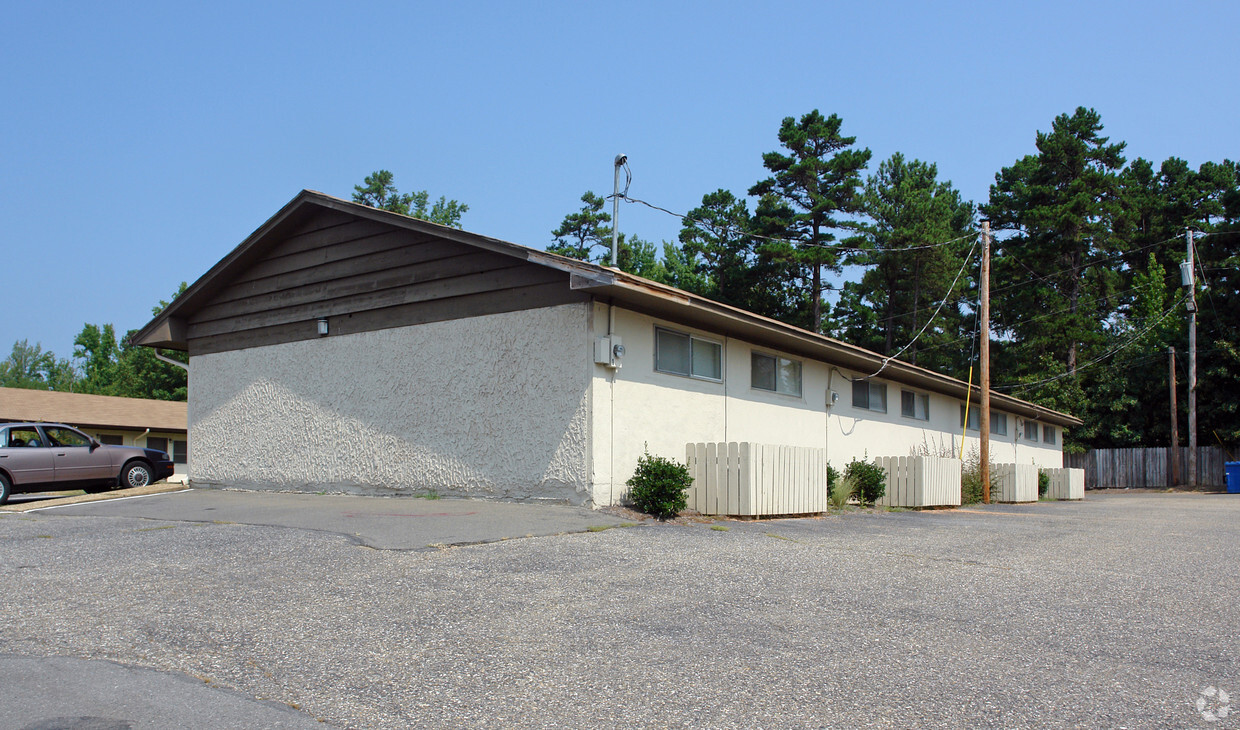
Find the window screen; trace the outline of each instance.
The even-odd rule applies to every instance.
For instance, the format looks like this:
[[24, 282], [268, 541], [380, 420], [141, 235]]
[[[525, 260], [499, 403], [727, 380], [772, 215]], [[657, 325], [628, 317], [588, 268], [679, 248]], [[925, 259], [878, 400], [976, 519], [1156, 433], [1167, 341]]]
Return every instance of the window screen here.
[[755, 352], [751, 354], [751, 384], [753, 388], [777, 392], [786, 395], [800, 396], [802, 392], [802, 362]]
[[903, 416], [920, 420], [928, 420], [928, 404], [929, 398], [928, 394], [921, 394], [906, 390], [901, 392], [901, 412]]
[[718, 381], [722, 379], [722, 345], [717, 342], [673, 331], [656, 328], [656, 354], [655, 369], [662, 372]]
[[886, 397], [886, 384], [878, 384], [863, 380], [855, 380], [853, 384], [853, 407], [886, 413], [887, 408]]

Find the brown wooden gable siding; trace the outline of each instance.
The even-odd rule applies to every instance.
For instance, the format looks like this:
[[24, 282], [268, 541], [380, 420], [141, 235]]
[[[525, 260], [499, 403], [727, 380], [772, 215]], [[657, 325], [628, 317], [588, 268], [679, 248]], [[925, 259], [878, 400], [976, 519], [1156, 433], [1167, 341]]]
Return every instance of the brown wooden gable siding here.
[[186, 329], [190, 354], [194, 355], [317, 338], [317, 319], [329, 319], [330, 336], [588, 300], [589, 295], [569, 289], [568, 274], [514, 257], [344, 214], [325, 210], [281, 234], [282, 238], [189, 317]]

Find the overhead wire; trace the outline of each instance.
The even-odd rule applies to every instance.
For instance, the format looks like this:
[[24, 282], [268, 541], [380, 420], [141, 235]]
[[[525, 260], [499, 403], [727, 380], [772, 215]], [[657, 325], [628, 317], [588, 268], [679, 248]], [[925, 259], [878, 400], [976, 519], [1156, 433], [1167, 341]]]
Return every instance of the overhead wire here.
[[916, 342], [936, 318], [950, 296], [961, 276], [969, 265], [977, 246], [976, 242], [966, 256], [964, 261], [945, 297], [940, 303], [926, 323], [921, 329], [907, 344], [894, 354], [885, 357], [877, 371], [868, 376], [867, 379], [875, 377], [883, 371], [892, 359], [896, 358]]
[[642, 205], [677, 218], [687, 225], [717, 233], [721, 229], [744, 237], [787, 244], [793, 246], [859, 252], [903, 252], [932, 249], [949, 245], [979, 235], [976, 230], [952, 239], [931, 244], [894, 248], [867, 246], [859, 246], [844, 244], [816, 243], [763, 235], [728, 226], [720, 226], [697, 220], [686, 214], [677, 213], [668, 209], [622, 193], [619, 197], [626, 202]]
[[1025, 383], [1019, 383], [1001, 386], [992, 386], [992, 390], [1015, 391], [1022, 391], [1040, 385], [1069, 377], [1073, 377], [1082, 370], [1097, 364], [1109, 358], [1133, 344], [1159, 324], [1175, 311], [1179, 305], [1187, 301], [1187, 295], [1184, 295], [1169, 308], [1156, 320], [1127, 341], [1119, 345], [1100, 356], [1068, 372], [1042, 379]]

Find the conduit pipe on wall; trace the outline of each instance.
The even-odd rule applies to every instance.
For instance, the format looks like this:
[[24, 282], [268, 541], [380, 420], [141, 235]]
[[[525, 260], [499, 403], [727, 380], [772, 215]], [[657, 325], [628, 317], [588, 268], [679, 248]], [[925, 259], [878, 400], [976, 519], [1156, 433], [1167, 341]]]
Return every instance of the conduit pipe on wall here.
[[[610, 374], [609, 398], [610, 402], [609, 413], [610, 426], [609, 431], [609, 489], [609, 500], [611, 504], [617, 504], [615, 464], [616, 457], [615, 452], [615, 386], [618, 370], [613, 368]], [[608, 300], [608, 341], [609, 347], [615, 328], [615, 311], [614, 301]]]
[[187, 371], [188, 371], [188, 365], [179, 361], [170, 358], [162, 354], [158, 348], [154, 348], [153, 351], [156, 358], [164, 362], [178, 367]]

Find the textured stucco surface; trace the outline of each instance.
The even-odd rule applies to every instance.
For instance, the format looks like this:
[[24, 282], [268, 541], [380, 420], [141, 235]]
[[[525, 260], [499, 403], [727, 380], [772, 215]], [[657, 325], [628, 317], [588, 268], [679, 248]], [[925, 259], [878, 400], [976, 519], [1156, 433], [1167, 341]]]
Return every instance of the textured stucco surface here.
[[588, 445], [589, 403], [587, 305], [574, 304], [362, 333], [192, 357], [189, 424], [193, 485], [366, 493], [418, 493], [430, 490], [446, 495], [567, 500], [576, 504], [589, 501]]
[[[961, 437], [959, 399], [931, 393], [928, 421], [901, 416], [901, 385], [878, 377], [874, 382], [887, 383], [887, 409], [885, 413], [852, 407], [851, 379], [867, 375], [795, 356], [618, 308], [614, 315], [616, 333], [622, 337], [626, 350], [621, 369], [613, 373], [600, 365], [595, 368], [593, 462], [594, 500], [603, 505], [620, 499], [643, 451], [684, 461], [687, 442], [731, 441], [825, 448], [829, 463], [841, 470], [849, 460], [887, 456], [908, 456], [914, 449], [958, 453]], [[655, 371], [654, 327], [658, 326], [694, 334], [723, 344], [723, 382], [714, 382]], [[802, 395], [797, 397], [751, 388], [751, 352], [792, 357], [802, 362]], [[1017, 418], [1008, 415], [1009, 436], [991, 436], [992, 460], [1055, 467], [1062, 466], [1061, 448], [1019, 439]], [[593, 316], [594, 336], [606, 335], [609, 314], [605, 305], [597, 304]], [[965, 454], [979, 446], [976, 430], [965, 439]], [[827, 411], [828, 391], [839, 392], [839, 401]]]

